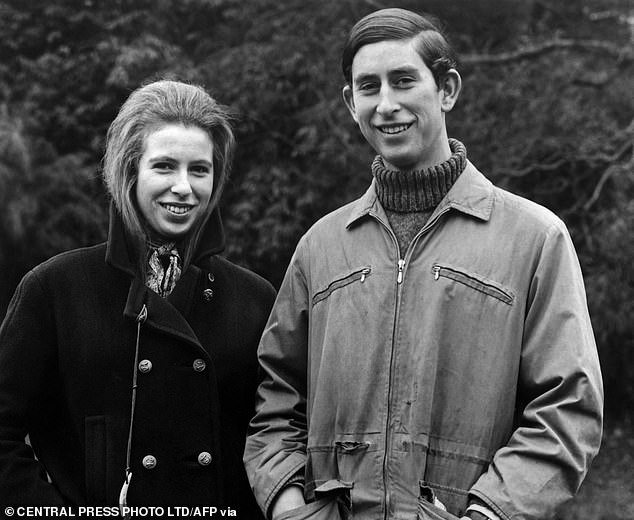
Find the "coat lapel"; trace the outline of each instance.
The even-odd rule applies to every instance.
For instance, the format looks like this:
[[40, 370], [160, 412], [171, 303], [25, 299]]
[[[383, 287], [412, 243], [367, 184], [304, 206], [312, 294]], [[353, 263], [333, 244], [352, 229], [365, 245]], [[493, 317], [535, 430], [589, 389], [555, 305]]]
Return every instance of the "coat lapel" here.
[[145, 304], [148, 315], [143, 326], [173, 337], [194, 347], [202, 353], [206, 352], [199, 340], [180, 310], [189, 310], [192, 304], [192, 297], [199, 275], [190, 268], [176, 286], [180, 285], [175, 303], [183, 306], [179, 309], [171, 301], [164, 299], [146, 287], [139, 277], [135, 277], [132, 281], [123, 315], [130, 319], [136, 320]]
[[132, 279], [123, 315], [130, 319], [136, 320], [145, 304], [148, 315], [143, 325], [178, 339], [196, 348], [202, 353], [207, 353], [186, 319], [190, 315], [196, 299], [200, 294], [201, 281], [204, 274], [202, 270], [194, 264], [204, 262], [210, 255], [220, 252], [224, 247], [224, 234], [218, 210], [213, 210], [200, 238], [200, 245], [192, 263], [179, 280], [172, 294], [165, 300], [146, 287], [144, 281], [137, 276], [134, 259], [134, 247], [127, 234], [121, 218], [113, 205], [111, 205], [109, 237], [106, 254], [106, 262], [113, 267], [127, 273]]

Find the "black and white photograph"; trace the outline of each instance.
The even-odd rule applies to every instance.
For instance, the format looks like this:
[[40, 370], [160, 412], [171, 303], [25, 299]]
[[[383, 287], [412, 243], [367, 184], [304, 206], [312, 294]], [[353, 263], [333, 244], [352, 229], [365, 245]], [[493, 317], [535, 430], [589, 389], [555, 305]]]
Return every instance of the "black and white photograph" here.
[[621, 0], [0, 0], [0, 519], [33, 518], [236, 518], [244, 520], [634, 520], [634, 4]]

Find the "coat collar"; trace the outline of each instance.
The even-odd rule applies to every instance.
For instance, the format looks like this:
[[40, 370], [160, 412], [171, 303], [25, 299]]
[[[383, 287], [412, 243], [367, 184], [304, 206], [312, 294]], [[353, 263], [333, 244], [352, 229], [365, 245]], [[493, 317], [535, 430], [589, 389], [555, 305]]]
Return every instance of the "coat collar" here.
[[[441, 213], [450, 208], [484, 221], [489, 221], [492, 210], [494, 196], [492, 183], [481, 174], [471, 162], [467, 162], [465, 169], [435, 210], [434, 214]], [[353, 203], [351, 214], [345, 225], [348, 228], [358, 221], [367, 216], [385, 217], [385, 212], [378, 200], [375, 188], [375, 182], [374, 178], [370, 186], [363, 196]]]
[[[106, 252], [106, 263], [129, 274], [134, 277], [136, 273], [136, 262], [133, 243], [123, 224], [123, 220], [113, 204], [110, 205], [110, 217], [108, 238]], [[209, 257], [224, 250], [225, 244], [225, 236], [220, 215], [219, 209], [215, 208], [202, 232], [198, 247], [193, 258], [193, 264], [200, 265]]]
[[174, 290], [166, 300], [146, 287], [145, 282], [137, 273], [136, 262], [133, 243], [125, 229], [121, 217], [112, 205], [110, 211], [110, 226], [106, 254], [107, 264], [128, 274], [131, 281], [123, 313], [128, 319], [136, 320], [144, 308], [147, 312], [145, 326], [179, 339], [195, 347], [204, 355], [205, 351], [186, 318], [189, 314], [195, 299], [204, 283], [203, 279], [206, 275], [204, 267], [208, 267], [208, 258], [224, 249], [224, 234], [218, 209], [214, 210], [202, 233], [200, 243], [191, 265], [183, 273]]

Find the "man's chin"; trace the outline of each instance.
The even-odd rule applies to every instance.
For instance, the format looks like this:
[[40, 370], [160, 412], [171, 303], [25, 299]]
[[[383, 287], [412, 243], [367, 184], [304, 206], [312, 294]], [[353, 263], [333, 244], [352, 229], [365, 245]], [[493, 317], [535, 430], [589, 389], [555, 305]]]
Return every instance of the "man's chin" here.
[[417, 161], [415, 159], [408, 156], [387, 154], [385, 155], [381, 154], [386, 167], [391, 170], [404, 171], [410, 171], [416, 168]]

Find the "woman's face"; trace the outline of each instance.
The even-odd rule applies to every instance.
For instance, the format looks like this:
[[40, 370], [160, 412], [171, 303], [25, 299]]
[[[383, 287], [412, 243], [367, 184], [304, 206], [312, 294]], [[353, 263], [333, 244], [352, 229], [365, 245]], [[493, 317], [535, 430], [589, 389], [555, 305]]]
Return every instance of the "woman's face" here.
[[214, 181], [213, 160], [213, 142], [205, 131], [198, 127], [172, 123], [154, 130], [146, 136], [143, 153], [140, 159], [135, 193], [139, 208], [146, 222], [157, 235], [168, 240], [178, 240], [188, 233], [199, 219], [205, 215], [212, 194]]

